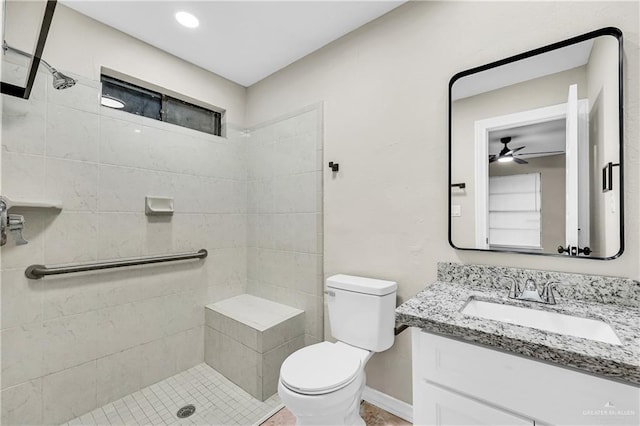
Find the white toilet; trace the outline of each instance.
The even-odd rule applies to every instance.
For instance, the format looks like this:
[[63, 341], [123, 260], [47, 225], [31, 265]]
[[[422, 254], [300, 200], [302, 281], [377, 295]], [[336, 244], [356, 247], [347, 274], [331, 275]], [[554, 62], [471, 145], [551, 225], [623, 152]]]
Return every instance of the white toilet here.
[[393, 346], [397, 286], [395, 282], [345, 275], [334, 275], [326, 280], [326, 297], [332, 334], [337, 343], [323, 342], [306, 347], [291, 354], [282, 364], [278, 386], [278, 393], [283, 403], [296, 417], [298, 425], [365, 425], [358, 412], [366, 380], [364, 368], [374, 352], [381, 352]]

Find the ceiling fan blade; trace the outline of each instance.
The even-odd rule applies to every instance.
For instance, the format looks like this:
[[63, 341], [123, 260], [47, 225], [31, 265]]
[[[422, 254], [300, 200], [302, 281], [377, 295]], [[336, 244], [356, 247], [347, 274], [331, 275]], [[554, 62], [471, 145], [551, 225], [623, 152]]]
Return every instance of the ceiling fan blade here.
[[566, 152], [564, 151], [548, 151], [544, 152], [529, 152], [521, 154], [519, 155], [524, 156], [536, 155], [545, 154], [563, 154]]
[[511, 151], [511, 153], [514, 153], [525, 148], [525, 146], [520, 146], [522, 147], [513, 148]]
[[513, 160], [514, 161], [519, 164], [528, 164], [528, 162], [522, 159], [514, 157]]

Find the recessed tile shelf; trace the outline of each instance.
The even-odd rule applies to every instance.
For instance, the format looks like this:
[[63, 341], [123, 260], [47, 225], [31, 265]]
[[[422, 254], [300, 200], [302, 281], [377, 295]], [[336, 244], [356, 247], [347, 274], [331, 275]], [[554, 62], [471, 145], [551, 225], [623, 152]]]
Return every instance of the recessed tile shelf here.
[[147, 216], [160, 215], [173, 215], [174, 211], [174, 199], [171, 197], [147, 196], [145, 198], [145, 213]]

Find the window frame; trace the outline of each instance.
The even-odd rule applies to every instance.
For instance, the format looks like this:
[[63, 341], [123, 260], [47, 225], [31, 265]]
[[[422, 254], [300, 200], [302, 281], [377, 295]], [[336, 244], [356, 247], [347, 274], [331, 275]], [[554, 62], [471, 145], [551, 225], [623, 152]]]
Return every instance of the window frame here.
[[[119, 86], [126, 90], [157, 96], [160, 100], [160, 119], [127, 111], [123, 111], [131, 114], [159, 121], [211, 135], [222, 137], [226, 137], [226, 129], [225, 116], [226, 110], [161, 87], [104, 67], [102, 66], [100, 76], [100, 83], [106, 82], [110, 84]], [[168, 121], [167, 105], [170, 100], [185, 104], [189, 107], [193, 107], [211, 113], [213, 121], [213, 133], [205, 130], [186, 126], [175, 122]], [[101, 96], [105, 95], [101, 86]]]

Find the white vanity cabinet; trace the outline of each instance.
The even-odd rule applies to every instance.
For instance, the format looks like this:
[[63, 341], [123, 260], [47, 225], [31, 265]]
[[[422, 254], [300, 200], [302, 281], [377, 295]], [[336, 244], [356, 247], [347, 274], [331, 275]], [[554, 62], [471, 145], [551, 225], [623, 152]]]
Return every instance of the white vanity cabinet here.
[[425, 425], [636, 425], [640, 425], [640, 388], [586, 374], [519, 356], [432, 334], [412, 328], [413, 354], [413, 391], [414, 425]]

